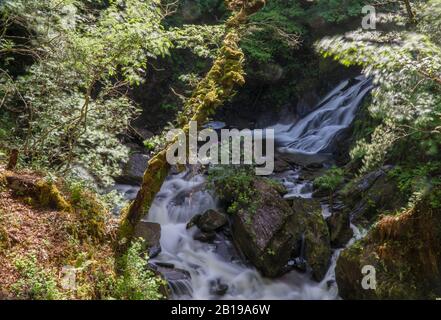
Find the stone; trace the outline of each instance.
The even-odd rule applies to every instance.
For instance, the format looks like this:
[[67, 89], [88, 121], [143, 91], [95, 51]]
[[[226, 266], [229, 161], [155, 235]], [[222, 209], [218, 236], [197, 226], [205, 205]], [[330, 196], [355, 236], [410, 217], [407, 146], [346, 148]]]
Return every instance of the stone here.
[[148, 166], [149, 156], [145, 155], [147, 154], [138, 153], [131, 154], [127, 163], [123, 166], [121, 175], [115, 179], [118, 183], [131, 184], [137, 185], [141, 184], [143, 179], [144, 173]]
[[213, 231], [209, 232], [205, 232], [198, 230], [193, 237], [193, 239], [198, 241], [205, 242], [212, 242], [216, 237], [216, 233]]
[[331, 255], [329, 233], [326, 223], [321, 215], [321, 206], [319, 202], [311, 199], [292, 199], [292, 206], [284, 200], [269, 182], [264, 179], [254, 179], [253, 188], [259, 202], [256, 212], [242, 210], [232, 216], [232, 234], [233, 240], [240, 252], [248, 258], [253, 265], [267, 277], [277, 277], [289, 270], [289, 261], [300, 256], [303, 235], [305, 240], [305, 258], [313, 270], [314, 279], [320, 280], [325, 274], [329, 266]]
[[197, 219], [196, 224], [201, 231], [209, 233], [220, 229], [227, 224], [228, 220], [226, 215], [222, 213], [212, 209], [208, 210], [204, 213], [198, 218]]
[[141, 238], [145, 241], [145, 245], [146, 245], [149, 251], [149, 257], [152, 258], [158, 255], [161, 251], [160, 239], [161, 237], [161, 228], [160, 224], [151, 222], [144, 221], [140, 221], [136, 226], [134, 232], [134, 238]]
[[222, 283], [220, 279], [216, 279], [218, 280], [212, 281], [210, 283], [210, 294], [218, 296], [222, 296], [226, 294], [229, 288], [229, 286], [224, 283]]
[[[342, 251], [337, 261], [336, 270], [336, 279], [341, 297], [345, 299], [433, 299], [441, 296], [441, 246], [441, 208], [432, 206], [433, 196], [439, 197], [440, 192], [439, 188], [429, 193], [411, 209], [392, 215], [384, 215], [369, 231], [365, 238], [356, 242], [348, 248]], [[367, 274], [361, 274], [364, 266], [371, 266], [375, 269], [376, 285], [375, 290], [366, 290], [359, 284]]]
[[339, 211], [332, 213], [332, 215], [326, 219], [327, 224], [330, 232], [330, 239], [332, 247], [337, 248], [342, 248], [346, 246], [346, 245], [353, 236], [353, 231], [350, 226], [350, 218], [347, 212]]

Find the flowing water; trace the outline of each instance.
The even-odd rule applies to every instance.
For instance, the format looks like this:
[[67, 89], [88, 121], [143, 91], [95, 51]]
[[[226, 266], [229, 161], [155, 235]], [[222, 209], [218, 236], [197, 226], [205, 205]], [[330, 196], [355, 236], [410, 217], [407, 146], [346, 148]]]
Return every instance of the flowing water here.
[[[169, 280], [175, 299], [329, 299], [338, 299], [338, 291], [335, 281], [335, 266], [340, 250], [335, 250], [332, 258], [331, 265], [324, 279], [319, 283], [312, 281], [308, 273], [301, 273], [294, 270], [277, 279], [269, 279], [262, 277], [255, 267], [245, 264], [226, 235], [218, 234], [213, 244], [203, 243], [192, 238], [197, 228], [186, 229], [187, 222], [195, 215], [219, 207], [216, 199], [211, 192], [206, 189], [204, 176], [188, 171], [183, 173], [169, 176], [155, 200], [147, 216], [148, 221], [159, 223], [162, 228], [161, 242], [162, 252], [150, 263], [180, 271], [182, 275]], [[275, 126], [276, 142], [280, 152], [301, 156], [305, 160], [305, 155], [314, 156], [317, 162], [317, 155], [328, 154], [335, 138], [352, 123], [361, 101], [371, 88], [370, 80], [360, 77], [341, 83], [308, 115], [294, 124], [279, 124]], [[276, 177], [281, 180], [288, 190], [287, 198], [299, 197], [312, 198], [312, 182], [299, 179], [301, 168], [282, 173]], [[323, 209], [324, 216], [330, 215], [328, 207], [324, 204]], [[119, 188], [130, 194], [133, 194], [125, 185]], [[355, 229], [357, 237], [362, 234]]]

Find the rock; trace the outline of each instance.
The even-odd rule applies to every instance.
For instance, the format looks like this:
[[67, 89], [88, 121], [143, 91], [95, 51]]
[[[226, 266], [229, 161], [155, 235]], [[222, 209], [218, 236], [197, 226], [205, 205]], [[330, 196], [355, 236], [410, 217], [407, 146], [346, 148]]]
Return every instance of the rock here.
[[259, 74], [259, 79], [260, 77], [262, 81], [269, 83], [276, 83], [282, 79], [284, 74], [284, 69], [281, 65], [274, 63], [269, 63], [262, 66], [261, 66]]
[[201, 231], [209, 233], [218, 230], [227, 224], [228, 220], [225, 214], [224, 214], [212, 209], [210, 209], [203, 214], [198, 218], [196, 220], [196, 224]]
[[161, 237], [161, 228], [160, 224], [151, 222], [141, 221], [136, 225], [134, 232], [134, 238], [140, 238], [144, 239], [146, 245], [149, 250], [149, 258], [153, 258], [158, 255], [161, 251], [160, 239]]
[[115, 179], [118, 183], [129, 184], [134, 184], [136, 185], [141, 183], [143, 178], [144, 173], [148, 166], [149, 157], [146, 154], [138, 153], [131, 154], [127, 163], [123, 167], [122, 174]]
[[274, 168], [274, 172], [278, 173], [287, 171], [291, 169], [291, 167], [290, 163], [286, 161], [279, 157], [277, 157], [276, 159], [275, 157]]
[[[433, 299], [441, 296], [441, 241], [441, 208], [433, 208], [431, 199], [438, 198], [441, 190], [434, 190], [423, 198], [413, 209], [407, 210], [397, 215], [386, 215], [375, 224], [364, 239], [356, 242], [350, 247], [342, 251], [336, 265], [336, 279], [339, 289], [340, 296], [345, 299]], [[370, 289], [366, 290], [360, 285], [363, 278], [362, 269], [365, 265], [375, 267], [376, 286], [375, 290]]]
[[191, 284], [190, 286], [191, 277], [190, 273], [186, 270], [175, 268], [173, 264], [169, 264], [165, 263], [155, 262], [151, 267], [167, 281], [168, 286], [165, 290], [161, 288], [163, 292], [166, 292], [165, 296], [170, 296], [170, 291], [180, 296], [191, 295]]
[[400, 209], [405, 203], [405, 202], [395, 180], [387, 174], [391, 167], [386, 166], [378, 170], [369, 173], [361, 177], [338, 193], [337, 196], [342, 199], [350, 212], [348, 213], [355, 223], [365, 226], [372, 224], [378, 216], [379, 212], [394, 211]]
[[153, 137], [155, 134], [149, 130], [144, 128], [138, 128], [136, 129], [140, 136], [143, 140], [147, 140]]
[[216, 279], [218, 280], [212, 281], [210, 283], [210, 294], [218, 296], [222, 296], [226, 294], [229, 288], [229, 286], [223, 283], [222, 283], [220, 279]]
[[186, 228], [187, 230], [193, 227], [198, 225], [198, 222], [201, 216], [201, 214], [196, 214], [198, 215], [193, 216], [189, 222], [187, 223]]
[[314, 278], [319, 280], [326, 271], [329, 264], [331, 253], [329, 235], [325, 221], [321, 216], [321, 207], [319, 202], [309, 199], [294, 199], [292, 208], [280, 195], [266, 179], [254, 179], [253, 188], [259, 202], [256, 212], [250, 212], [242, 210], [232, 216], [232, 237], [237, 247], [265, 276], [276, 277], [287, 271], [288, 262], [300, 255], [302, 238], [305, 233], [305, 254], [309, 264], [313, 269]]
[[209, 232], [205, 232], [198, 230], [194, 236], [193, 235], [193, 239], [198, 241], [205, 242], [212, 242], [216, 237], [216, 233], [213, 231]]
[[353, 236], [353, 231], [350, 226], [350, 217], [346, 212], [338, 211], [335, 212], [329, 217], [326, 220], [330, 233], [330, 239], [332, 247], [337, 248], [341, 248], [345, 246]]
[[296, 207], [299, 211], [304, 213], [302, 218], [304, 231], [304, 258], [312, 270], [312, 276], [317, 281], [321, 281], [326, 274], [330, 264], [332, 254], [329, 231], [326, 223], [322, 215], [320, 204], [314, 201], [306, 201], [302, 199], [299, 199], [294, 202], [293, 207]]

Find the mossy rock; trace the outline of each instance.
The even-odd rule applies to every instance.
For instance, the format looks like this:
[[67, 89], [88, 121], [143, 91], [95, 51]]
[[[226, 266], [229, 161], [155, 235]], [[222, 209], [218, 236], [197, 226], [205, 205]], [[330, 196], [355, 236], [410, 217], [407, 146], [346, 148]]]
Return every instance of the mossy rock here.
[[[405, 211], [397, 215], [387, 215], [379, 220], [364, 239], [357, 242], [342, 252], [337, 262], [336, 277], [341, 297], [345, 299], [434, 299], [441, 296], [441, 208], [432, 208], [429, 201], [429, 194], [412, 209]], [[376, 290], [366, 290], [362, 288], [361, 282], [364, 276], [361, 272], [362, 268], [367, 265], [374, 266], [376, 273]]]
[[318, 201], [310, 199], [295, 199], [290, 202], [284, 200], [272, 183], [265, 179], [255, 179], [252, 186], [255, 198], [260, 200], [256, 212], [242, 210], [232, 215], [232, 233], [233, 241], [240, 250], [250, 261], [258, 269], [267, 277], [277, 277], [290, 270], [287, 264], [290, 260], [300, 256], [303, 234], [305, 242], [305, 257], [312, 270], [314, 279], [321, 280], [325, 274], [329, 266], [331, 255], [329, 232], [325, 221], [321, 214], [321, 207]]

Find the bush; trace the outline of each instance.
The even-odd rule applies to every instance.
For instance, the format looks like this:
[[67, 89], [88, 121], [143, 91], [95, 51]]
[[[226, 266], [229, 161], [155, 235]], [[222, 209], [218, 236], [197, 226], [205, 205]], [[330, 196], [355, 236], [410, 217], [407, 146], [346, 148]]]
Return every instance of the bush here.
[[113, 298], [124, 300], [159, 300], [164, 298], [163, 294], [160, 293], [160, 289], [166, 285], [166, 281], [162, 279], [149, 270], [147, 265], [148, 259], [147, 255], [142, 256], [143, 248], [143, 242], [140, 240], [133, 243], [126, 253], [119, 262], [122, 267], [122, 274], [116, 279], [113, 291]]
[[326, 191], [332, 193], [343, 183], [344, 179], [344, 170], [340, 168], [333, 166], [331, 169], [326, 172], [323, 176], [319, 177], [314, 180], [314, 188]]
[[18, 298], [24, 299], [45, 300], [56, 300], [63, 299], [63, 296], [57, 286], [56, 276], [49, 271], [42, 268], [38, 265], [36, 256], [34, 254], [29, 256], [16, 258], [14, 262], [16, 268], [21, 278], [13, 285], [12, 289]]

